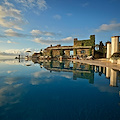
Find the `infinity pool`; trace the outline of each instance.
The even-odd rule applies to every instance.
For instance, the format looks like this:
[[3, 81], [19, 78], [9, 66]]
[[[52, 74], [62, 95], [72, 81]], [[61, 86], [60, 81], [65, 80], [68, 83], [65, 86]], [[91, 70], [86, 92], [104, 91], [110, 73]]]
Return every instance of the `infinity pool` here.
[[0, 63], [0, 120], [120, 120], [120, 71], [113, 70], [113, 69], [96, 66], [93, 66], [81, 63], [73, 63], [69, 61], [65, 61], [61, 62], [57, 61], [37, 61], [39, 60], [28, 61], [20, 60], [22, 61], [14, 60], [1, 60]]

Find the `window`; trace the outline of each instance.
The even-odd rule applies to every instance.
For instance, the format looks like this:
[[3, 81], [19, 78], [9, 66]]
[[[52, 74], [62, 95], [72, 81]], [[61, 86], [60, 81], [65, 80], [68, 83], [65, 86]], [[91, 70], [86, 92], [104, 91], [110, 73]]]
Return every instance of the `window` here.
[[86, 50], [83, 50], [82, 49], [81, 54], [86, 52], [84, 51]]
[[84, 46], [84, 43], [82, 43], [82, 46]]

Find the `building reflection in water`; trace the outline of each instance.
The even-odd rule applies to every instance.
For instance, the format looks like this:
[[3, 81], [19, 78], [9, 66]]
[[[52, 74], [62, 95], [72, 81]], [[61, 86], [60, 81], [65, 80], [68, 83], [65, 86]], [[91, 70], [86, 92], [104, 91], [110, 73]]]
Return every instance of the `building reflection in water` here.
[[117, 87], [118, 87], [118, 81], [117, 83], [118, 78], [117, 80], [118, 75], [118, 71], [111, 69], [110, 74], [110, 86]]
[[110, 73], [111, 69], [108, 67], [106, 67], [106, 78], [110, 78]]
[[[43, 67], [51, 72], [53, 71], [58, 72], [71, 72], [73, 75], [73, 80], [76, 80], [80, 78], [80, 79], [84, 79], [89, 80], [87, 81], [91, 84], [94, 84], [94, 81], [97, 81], [96, 76], [98, 77], [97, 75], [99, 75], [99, 77], [104, 78], [105, 77], [110, 81], [108, 85], [106, 87], [105, 84], [101, 84], [101, 85], [97, 87], [99, 87], [103, 90], [102, 91], [106, 90], [111, 92], [112, 87], [118, 87], [113, 89], [119, 94], [120, 97], [120, 92], [119, 90], [118, 83], [120, 83], [120, 71], [117, 71], [113, 69], [107, 67], [95, 66], [82, 63], [78, 62], [64, 61], [56, 61], [48, 60], [50, 61], [44, 60], [40, 60], [39, 62], [39, 59], [34, 59], [33, 62], [35, 63], [39, 63], [41, 68]], [[104, 74], [104, 77], [103, 76]], [[96, 87], [96, 84], [95, 85]], [[120, 106], [120, 103], [119, 104]]]
[[[40, 60], [34, 62], [38, 62], [40, 65], [40, 67], [43, 67], [51, 72], [53, 71], [58, 72], [72, 72], [73, 74], [73, 80], [77, 80], [79, 78], [86, 79], [88, 80], [90, 84], [94, 84], [94, 74], [98, 73], [99, 76], [102, 76], [103, 73], [109, 81], [110, 80], [109, 86], [112, 87], [118, 87], [118, 86], [118, 81], [120, 84], [120, 71], [117, 71], [113, 69], [106, 67], [95, 66], [82, 63], [78, 62], [73, 62], [73, 63], [69, 61], [61, 61], [63, 62], [55, 61], [43, 61], [45, 60], [39, 61]], [[120, 93], [119, 88], [118, 88], [118, 93], [120, 97]], [[120, 106], [120, 103], [119, 104]]]
[[57, 61], [49, 61], [43, 60], [41, 61], [37, 60], [33, 60], [34, 63], [39, 63], [41, 68], [43, 67], [51, 72], [54, 71], [59, 72], [63, 71], [61, 72], [72, 72], [73, 74], [73, 80], [77, 80], [77, 78], [79, 78], [88, 79], [89, 81], [89, 83], [93, 84], [94, 82], [94, 66], [93, 66], [86, 64], [81, 63], [77, 62], [79, 63], [73, 62], [73, 63], [70, 61], [59, 61], [61, 62]]
[[109, 78], [110, 80], [110, 86], [114, 87], [118, 87], [118, 71], [114, 70], [115, 69], [111, 69], [107, 67], [106, 68], [106, 78]]
[[117, 71], [113, 69], [111, 69], [107, 67], [96, 66], [90, 65], [83, 63], [78, 62], [64, 61], [58, 62], [60, 61], [53, 61], [49, 60], [51, 61], [43, 60], [40, 61], [36, 59], [32, 61], [35, 63], [39, 63], [41, 68], [43, 67], [51, 72], [54, 71], [59, 72], [63, 71], [61, 72], [72, 72], [73, 74], [73, 80], [77, 80], [77, 78], [81, 78], [86, 79], [90, 82], [89, 83], [93, 84], [94, 82], [94, 72], [99, 74], [100, 77], [103, 73], [106, 77], [106, 78], [110, 79], [110, 86], [114, 87], [118, 87], [118, 82], [119, 78], [118, 75], [118, 71]]
[[106, 67], [95, 66], [94, 69], [95, 67], [94, 71], [97, 72], [99, 72], [100, 77], [102, 75], [100, 74], [105, 74], [106, 76], [106, 78], [110, 79], [110, 86], [114, 87], [118, 87], [118, 78], [119, 80], [118, 75], [118, 71], [110, 68], [108, 67], [104, 68]]

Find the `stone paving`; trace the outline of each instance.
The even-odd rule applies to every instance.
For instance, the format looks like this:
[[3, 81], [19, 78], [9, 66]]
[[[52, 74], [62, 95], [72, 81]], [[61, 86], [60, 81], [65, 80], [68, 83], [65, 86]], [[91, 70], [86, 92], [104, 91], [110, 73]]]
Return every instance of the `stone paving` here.
[[80, 60], [68, 59], [74, 62], [79, 62], [88, 64], [98, 66], [104, 67], [108, 67], [115, 70], [119, 70], [120, 72], [120, 64], [114, 64], [110, 62], [106, 59], [102, 59], [88, 60]]

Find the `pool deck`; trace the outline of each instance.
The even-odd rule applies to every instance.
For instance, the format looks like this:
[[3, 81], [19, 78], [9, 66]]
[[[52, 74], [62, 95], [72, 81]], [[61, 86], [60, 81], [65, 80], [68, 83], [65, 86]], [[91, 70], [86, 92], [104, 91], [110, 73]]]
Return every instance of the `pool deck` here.
[[79, 62], [88, 64], [98, 66], [104, 67], [108, 67], [115, 70], [119, 70], [120, 72], [120, 64], [114, 64], [109, 61], [106, 59], [102, 59], [88, 60], [82, 60], [68, 59], [71, 61], [75, 62]]

